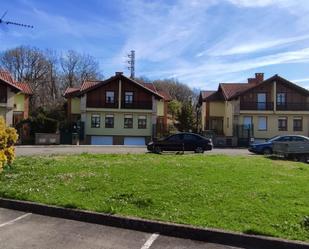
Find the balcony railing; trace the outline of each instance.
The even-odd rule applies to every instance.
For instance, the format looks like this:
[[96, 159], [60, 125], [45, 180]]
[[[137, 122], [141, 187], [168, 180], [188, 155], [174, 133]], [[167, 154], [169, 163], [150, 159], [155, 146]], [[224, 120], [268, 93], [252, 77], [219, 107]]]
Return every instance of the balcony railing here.
[[113, 103], [105, 103], [104, 101], [100, 100], [89, 100], [91, 99], [87, 100], [87, 107], [90, 108], [118, 108], [118, 101], [116, 101]]
[[309, 111], [309, 103], [294, 103], [289, 102], [285, 103], [277, 103], [276, 105], [276, 109], [279, 111]]
[[152, 102], [148, 101], [149, 102], [135, 102], [129, 103], [123, 102], [122, 104], [122, 108], [127, 109], [144, 109], [151, 110], [152, 108]]
[[273, 102], [241, 102], [240, 105], [240, 110], [273, 110], [274, 104], [273, 106]]

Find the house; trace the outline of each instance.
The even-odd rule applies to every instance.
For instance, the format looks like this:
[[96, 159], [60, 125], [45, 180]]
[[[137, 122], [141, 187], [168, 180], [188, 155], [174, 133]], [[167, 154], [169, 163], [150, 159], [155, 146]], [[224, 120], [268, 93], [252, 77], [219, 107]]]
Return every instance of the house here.
[[7, 124], [11, 126], [15, 126], [19, 122], [24, 119], [27, 119], [29, 115], [29, 99], [33, 93], [30, 87], [27, 83], [19, 82], [14, 81], [11, 75], [8, 71], [0, 70], [0, 116], [3, 116]]
[[103, 81], [86, 81], [78, 88], [69, 88], [65, 91], [64, 96], [67, 100], [68, 112], [68, 119], [70, 123], [75, 123], [80, 124], [80, 136], [81, 142], [85, 144], [102, 145], [144, 145], [152, 138], [163, 132], [167, 129], [167, 104], [170, 98], [166, 93], [158, 91], [153, 84], [148, 83], [143, 84], [125, 76], [119, 71], [115, 75]]
[[201, 91], [199, 98], [199, 109], [201, 124], [201, 131], [204, 132], [208, 130], [213, 130], [218, 138], [218, 142], [223, 145], [247, 144], [250, 138], [261, 139], [266, 139], [277, 135], [288, 134], [297, 134], [309, 136], [309, 91], [277, 75], [275, 75], [264, 81], [264, 73], [256, 73], [254, 78], [249, 78], [247, 83], [221, 83], [216, 91]]

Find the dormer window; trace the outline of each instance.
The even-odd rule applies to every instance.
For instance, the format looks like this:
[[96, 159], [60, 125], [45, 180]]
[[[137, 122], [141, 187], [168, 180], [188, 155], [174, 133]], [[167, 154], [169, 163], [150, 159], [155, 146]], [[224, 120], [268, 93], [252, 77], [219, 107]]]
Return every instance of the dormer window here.
[[133, 92], [125, 92], [125, 103], [128, 104], [132, 104], [133, 102]]
[[106, 103], [114, 103], [114, 91], [106, 91]]

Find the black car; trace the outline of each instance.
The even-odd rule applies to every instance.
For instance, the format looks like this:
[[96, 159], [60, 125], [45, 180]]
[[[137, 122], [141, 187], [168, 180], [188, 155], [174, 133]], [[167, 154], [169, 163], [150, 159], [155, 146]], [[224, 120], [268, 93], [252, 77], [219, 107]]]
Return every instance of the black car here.
[[193, 151], [196, 153], [202, 153], [206, 150], [212, 150], [213, 147], [212, 140], [193, 133], [180, 133], [172, 135], [171, 135], [166, 138], [158, 140], [159, 141], [150, 142], [147, 146], [148, 151], [154, 152], [155, 153], [159, 153], [163, 151]]

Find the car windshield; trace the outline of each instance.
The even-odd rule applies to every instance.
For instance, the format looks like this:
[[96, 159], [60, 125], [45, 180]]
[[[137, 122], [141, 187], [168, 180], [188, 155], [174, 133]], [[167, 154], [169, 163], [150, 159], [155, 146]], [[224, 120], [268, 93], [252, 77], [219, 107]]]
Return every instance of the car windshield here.
[[279, 136], [276, 136], [272, 137], [268, 139], [265, 140], [268, 142], [272, 142], [278, 139], [279, 138], [281, 137]]

